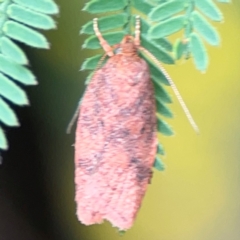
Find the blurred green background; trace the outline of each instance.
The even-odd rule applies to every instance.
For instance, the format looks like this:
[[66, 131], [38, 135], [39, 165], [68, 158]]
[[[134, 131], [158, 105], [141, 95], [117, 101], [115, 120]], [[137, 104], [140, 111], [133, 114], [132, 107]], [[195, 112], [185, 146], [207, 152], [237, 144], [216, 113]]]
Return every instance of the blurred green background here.
[[168, 168], [163, 172], [155, 172], [134, 226], [122, 238], [109, 223], [87, 227], [80, 224], [75, 215], [74, 190], [74, 148], [74, 133], [66, 135], [65, 131], [84, 89], [85, 72], [79, 72], [80, 65], [86, 57], [92, 56], [93, 52], [80, 49], [85, 37], [79, 35], [79, 28], [92, 17], [81, 11], [85, 1], [70, 1], [58, 0], [60, 14], [56, 18], [58, 29], [46, 33], [51, 45], [51, 50], [46, 51], [26, 48], [31, 63], [30, 67], [39, 80], [39, 86], [26, 88], [31, 103], [30, 107], [21, 108], [15, 107], [21, 123], [21, 128], [6, 129], [11, 149], [3, 154], [4, 161], [0, 169], [0, 240], [103, 240], [107, 239], [144, 240], [240, 240], [240, 230], [240, 90], [240, 1], [235, 1], [231, 4], [219, 5], [225, 16], [225, 23], [215, 24], [222, 37], [221, 47], [208, 47], [210, 58], [210, 65], [205, 75], [196, 70], [191, 60], [178, 62], [176, 66], [165, 66], [174, 80], [200, 128], [200, 135], [195, 134], [185, 117], [170, 88], [169, 90], [175, 101], [171, 106], [176, 118], [168, 122], [173, 126], [176, 134], [172, 137], [160, 137], [168, 155], [163, 159]]

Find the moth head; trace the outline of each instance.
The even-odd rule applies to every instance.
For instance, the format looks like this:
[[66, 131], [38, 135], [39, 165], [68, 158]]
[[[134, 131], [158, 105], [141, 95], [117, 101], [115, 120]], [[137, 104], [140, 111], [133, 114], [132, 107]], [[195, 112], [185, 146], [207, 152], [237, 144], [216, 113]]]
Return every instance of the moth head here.
[[134, 41], [134, 38], [130, 35], [126, 35], [123, 39], [116, 51], [118, 53], [129, 55], [133, 55], [137, 54], [137, 51], [138, 49]]

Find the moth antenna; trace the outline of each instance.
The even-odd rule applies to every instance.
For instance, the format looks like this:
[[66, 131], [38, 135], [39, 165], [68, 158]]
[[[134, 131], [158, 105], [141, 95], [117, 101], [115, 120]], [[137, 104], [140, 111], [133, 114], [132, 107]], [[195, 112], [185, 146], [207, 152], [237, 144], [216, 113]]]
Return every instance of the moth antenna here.
[[67, 127], [66, 132], [68, 134], [72, 133], [71, 132], [71, 130], [73, 126], [76, 121], [79, 114], [81, 102], [81, 100], [80, 100], [76, 109], [72, 118]]
[[136, 17], [135, 30], [135, 34], [134, 43], [136, 46], [140, 46], [140, 32], [141, 34], [140, 29], [141, 25], [140, 21], [140, 17], [138, 14]]
[[113, 56], [114, 54], [112, 50], [112, 48], [108, 43], [103, 37], [98, 27], [98, 18], [94, 18], [93, 21], [93, 27], [95, 34], [99, 40], [100, 44], [101, 45], [103, 49], [109, 57]]
[[94, 72], [101, 68], [101, 66], [104, 60], [107, 56], [106, 52], [100, 59], [97, 64], [95, 69]]
[[148, 50], [141, 46], [139, 46], [138, 49], [150, 57], [153, 62], [159, 67], [167, 79], [177, 98], [186, 116], [194, 130], [198, 133], [199, 133], [199, 129], [192, 116], [178, 90], [175, 84], [167, 72], [161, 64], [156, 58], [156, 57], [151, 54]]

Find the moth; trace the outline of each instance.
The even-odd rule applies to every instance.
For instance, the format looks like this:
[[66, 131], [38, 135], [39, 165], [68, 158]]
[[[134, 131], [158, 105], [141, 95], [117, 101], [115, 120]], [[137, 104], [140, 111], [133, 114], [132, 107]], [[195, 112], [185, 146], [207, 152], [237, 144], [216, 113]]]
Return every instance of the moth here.
[[136, 19], [135, 36], [126, 35], [120, 43], [112, 47], [106, 42], [98, 28], [97, 18], [94, 22], [93, 27], [96, 35], [108, 59], [104, 66], [99, 66], [94, 73], [81, 102], [77, 124], [75, 144], [75, 199], [77, 206], [77, 217], [85, 225], [100, 223], [105, 219], [121, 230], [128, 230], [133, 224], [152, 176], [152, 170], [157, 149], [157, 129], [156, 110], [153, 85], [151, 81], [149, 69], [145, 60], [138, 56], [138, 50], [147, 54], [154, 63], [161, 68], [168, 78], [187, 115], [193, 121], [174, 84], [155, 57], [140, 45], [140, 20], [138, 15]]

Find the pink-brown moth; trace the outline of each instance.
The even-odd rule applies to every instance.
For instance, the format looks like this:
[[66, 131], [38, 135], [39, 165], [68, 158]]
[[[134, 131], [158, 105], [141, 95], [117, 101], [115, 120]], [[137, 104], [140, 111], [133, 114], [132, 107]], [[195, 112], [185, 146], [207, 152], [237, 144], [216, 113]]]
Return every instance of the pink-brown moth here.
[[[112, 47], [104, 40], [98, 28], [97, 19], [94, 19], [94, 30], [104, 51], [109, 58], [104, 66], [98, 67], [92, 77], [81, 102], [77, 124], [75, 146], [75, 180], [76, 192], [75, 199], [77, 206], [77, 217], [84, 224], [89, 225], [101, 222], [105, 219], [121, 230], [127, 230], [132, 226], [150, 181], [157, 148], [157, 141], [156, 110], [153, 85], [150, 78], [150, 74], [147, 62], [138, 55], [138, 50], [146, 53], [155, 64], [159, 66], [168, 78], [175, 92], [179, 95], [176, 87], [155, 57], [140, 45], [140, 20], [137, 16], [136, 23], [135, 37], [128, 35], [124, 37], [120, 44]], [[185, 111], [190, 115], [180, 96], [180, 101]]]

